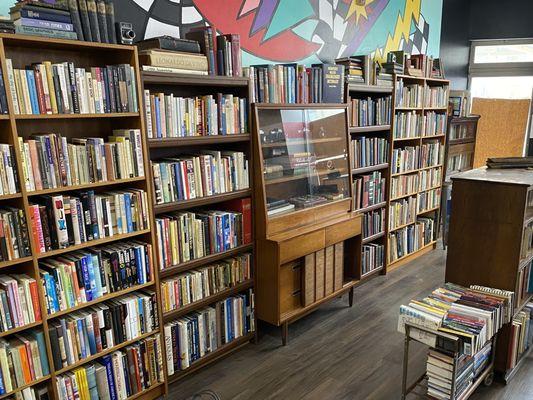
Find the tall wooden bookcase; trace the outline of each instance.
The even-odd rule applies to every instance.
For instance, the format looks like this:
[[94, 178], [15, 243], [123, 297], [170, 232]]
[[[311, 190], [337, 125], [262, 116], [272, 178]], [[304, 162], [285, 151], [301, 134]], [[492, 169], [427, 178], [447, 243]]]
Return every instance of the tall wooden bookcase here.
[[[237, 77], [187, 75], [141, 71], [143, 88], [152, 92], [170, 94], [186, 97], [212, 95], [216, 98], [217, 93], [236, 95], [249, 101], [251, 88], [249, 79]], [[181, 154], [188, 154], [207, 149], [214, 150], [232, 150], [244, 152], [251, 168], [252, 164], [251, 136], [249, 132], [243, 134], [237, 134], [168, 138], [156, 138], [146, 139], [150, 161], [166, 157], [175, 157]], [[233, 199], [252, 198], [253, 181], [250, 174], [250, 188], [242, 190], [188, 200], [162, 204], [155, 204], [152, 167], [149, 167], [153, 205], [153, 219], [170, 212], [191, 210], [200, 207], [217, 209], [217, 204]], [[166, 323], [182, 317], [229, 297], [254, 288], [255, 270], [251, 279], [203, 299], [167, 313], [161, 313], [161, 328]], [[253, 240], [251, 244], [245, 244], [225, 252], [213, 254], [173, 266], [162, 270], [158, 269], [158, 281], [243, 253], [251, 253], [253, 266], [255, 263]], [[167, 376], [167, 369], [165, 365], [166, 384], [174, 382], [215, 361], [246, 344], [255, 337], [255, 331], [230, 342], [192, 363], [188, 368]], [[250, 107], [248, 103], [248, 122], [251, 127]], [[254, 214], [252, 202], [252, 219]]]
[[[533, 299], [532, 287], [527, 285], [531, 280], [533, 260], [533, 245], [531, 232], [533, 231], [533, 174], [527, 169], [514, 169], [508, 170], [480, 168], [455, 175], [452, 179], [453, 183], [452, 211], [451, 216], [445, 280], [450, 282], [465, 286], [480, 285], [514, 292], [513, 318]], [[503, 375], [505, 381], [509, 381], [524, 363], [533, 348], [533, 343], [529, 342], [528, 348], [519, 358], [514, 368], [508, 368], [508, 358], [511, 351], [511, 324], [506, 324], [500, 331], [497, 344], [495, 369]]]
[[[406, 224], [399, 226], [392, 227], [388, 224], [387, 231], [388, 240], [387, 251], [387, 269], [391, 270], [400, 266], [432, 250], [436, 247], [437, 240], [440, 205], [430, 209], [418, 210], [418, 204], [421, 194], [427, 190], [421, 190], [420, 186], [418, 190], [405, 196], [401, 196], [396, 198], [391, 198], [391, 194], [392, 178], [404, 175], [418, 175], [420, 185], [421, 175], [426, 171], [434, 169], [440, 169], [441, 173], [441, 177], [439, 185], [434, 186], [429, 190], [440, 190], [442, 187], [442, 183], [444, 172], [442, 162], [438, 165], [425, 168], [419, 167], [408, 171], [389, 175], [389, 194], [387, 206], [389, 210], [392, 201], [412, 197], [416, 199], [416, 214], [413, 219]], [[422, 135], [417, 137], [396, 139], [394, 137], [394, 126], [398, 112], [414, 112], [418, 115], [427, 115], [428, 112], [433, 111], [440, 114], [447, 115], [448, 105], [448, 100], [440, 107], [426, 107], [426, 97], [422, 96], [422, 107], [399, 107], [395, 106], [398, 94], [397, 89], [397, 84], [401, 78], [407, 84], [416, 84], [421, 85], [424, 89], [424, 94], [426, 88], [437, 87], [449, 88], [449, 81], [442, 79], [426, 78], [395, 74], [394, 77], [392, 126], [391, 131], [390, 162], [392, 162], [392, 156], [394, 149], [403, 148], [407, 146], [421, 146], [428, 143], [437, 142], [442, 145], [441, 150], [443, 154], [446, 140], [446, 134], [427, 136], [422, 128]], [[416, 226], [417, 217], [430, 216], [434, 219], [434, 237], [430, 242], [410, 253], [393, 260], [389, 259], [391, 233], [407, 227]], [[390, 211], [389, 216], [388, 223], [390, 220]]]
[[[54, 367], [48, 330], [49, 322], [54, 319], [99, 303], [142, 289], [150, 289], [155, 290], [158, 286], [158, 276], [146, 284], [105, 295], [95, 300], [77, 306], [66, 311], [48, 315], [44, 295], [44, 290], [39, 277], [39, 262], [49, 257], [61, 255], [99, 245], [118, 242], [125, 239], [137, 239], [150, 244], [155, 244], [151, 229], [99, 239], [37, 255], [37, 245], [30, 234], [32, 256], [0, 264], [1, 274], [18, 273], [26, 273], [35, 279], [38, 283], [42, 322], [36, 323], [1, 333], [0, 337], [4, 338], [31, 328], [43, 329], [51, 374], [2, 396], [2, 398], [22, 391], [26, 387], [33, 387], [39, 384], [46, 384], [53, 399], [59, 399], [55, 377], [61, 373], [69, 372], [96, 359], [132, 344], [146, 337], [161, 334], [159, 329], [134, 340], [119, 344], [96, 355], [84, 359], [56, 372]], [[3, 79], [7, 86], [8, 79], [7, 74], [6, 58], [12, 59], [13, 68], [20, 68], [47, 60], [53, 62], [73, 61], [77, 66], [87, 68], [112, 64], [126, 63], [134, 67], [137, 88], [141, 88], [136, 47], [5, 34], [0, 34], [0, 55]], [[67, 138], [82, 137], [106, 137], [112, 134], [112, 129], [144, 129], [143, 114], [139, 112], [104, 114], [89, 114], [15, 115], [10, 91], [6, 88], [9, 115], [0, 115], [0, 142], [14, 145], [16, 156], [16, 167], [19, 177], [24, 177], [18, 138], [26, 138], [35, 133], [50, 132], [59, 133]], [[0, 198], [3, 205], [10, 205], [24, 210], [30, 230], [29, 205], [34, 196], [48, 194], [60, 194], [82, 189], [93, 189], [98, 192], [112, 189], [117, 190], [131, 188], [142, 189], [149, 193], [150, 186], [148, 176], [86, 185], [64, 187], [28, 192], [21, 179], [20, 193]], [[147, 400], [157, 398], [165, 393], [165, 385], [162, 381], [130, 398]], [[147, 152], [147, 143], [143, 138], [144, 171], [148, 171]], [[141, 90], [137, 90], [138, 95], [137, 104], [142, 105]]]
[[[372, 174], [377, 171], [381, 172], [382, 176], [386, 180], [385, 201], [360, 209], [354, 209], [356, 213], [364, 214], [379, 210], [383, 210], [385, 217], [384, 226], [382, 231], [367, 237], [362, 236], [362, 245], [371, 244], [378, 244], [384, 246], [384, 250], [383, 265], [367, 272], [359, 271], [359, 278], [361, 282], [369, 278], [378, 273], [385, 274], [387, 262], [387, 240], [388, 214], [387, 207], [389, 195], [388, 183], [390, 178], [390, 156], [387, 154], [387, 162], [371, 166], [351, 169], [352, 183], [356, 177]], [[392, 87], [357, 84], [347, 84], [345, 89], [349, 99], [361, 99], [365, 100], [369, 98], [374, 99], [391, 96], [393, 91]], [[361, 137], [372, 138], [384, 138], [390, 147], [391, 141], [391, 124], [386, 125], [364, 126], [349, 126], [350, 151], [353, 152], [353, 147], [351, 141]], [[351, 159], [354, 160], [353, 153]]]

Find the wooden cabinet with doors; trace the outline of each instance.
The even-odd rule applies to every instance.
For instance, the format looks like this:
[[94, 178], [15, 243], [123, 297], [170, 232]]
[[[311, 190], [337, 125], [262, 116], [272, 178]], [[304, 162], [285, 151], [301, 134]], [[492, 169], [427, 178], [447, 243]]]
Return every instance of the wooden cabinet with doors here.
[[287, 343], [288, 325], [325, 302], [348, 292], [352, 304], [354, 285], [360, 281], [361, 233], [361, 216], [352, 212], [352, 195], [347, 128], [347, 107], [343, 105], [297, 105], [255, 104], [253, 111], [255, 120], [254, 145], [254, 189], [256, 217], [257, 294], [256, 309], [258, 319], [282, 327], [283, 344]]

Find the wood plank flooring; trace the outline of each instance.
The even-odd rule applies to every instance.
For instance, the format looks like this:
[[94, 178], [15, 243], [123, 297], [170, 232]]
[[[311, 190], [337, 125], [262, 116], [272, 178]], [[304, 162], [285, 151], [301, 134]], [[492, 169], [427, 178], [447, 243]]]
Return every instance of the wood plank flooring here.
[[[289, 327], [289, 346], [282, 347], [278, 328], [261, 326], [262, 335], [258, 344], [250, 344], [241, 350], [185, 379], [170, 386], [169, 399], [187, 399], [203, 389], [210, 389], [216, 392], [222, 400], [252, 400], [273, 399], [294, 400], [307, 399], [314, 400], [361, 399], [384, 400], [400, 398], [403, 351], [403, 335], [397, 332], [397, 319], [399, 306], [416, 297], [424, 296], [433, 288], [443, 283], [444, 275], [445, 251], [436, 250], [392, 272], [385, 277], [379, 276], [356, 290], [354, 308], [347, 308], [347, 295], [323, 307]], [[531, 358], [507, 387], [496, 383], [490, 388], [481, 387], [471, 399], [477, 400], [515, 399], [520, 400], [533, 399], [533, 358]], [[421, 374], [424, 370], [426, 349], [420, 345], [411, 346], [411, 378]]]

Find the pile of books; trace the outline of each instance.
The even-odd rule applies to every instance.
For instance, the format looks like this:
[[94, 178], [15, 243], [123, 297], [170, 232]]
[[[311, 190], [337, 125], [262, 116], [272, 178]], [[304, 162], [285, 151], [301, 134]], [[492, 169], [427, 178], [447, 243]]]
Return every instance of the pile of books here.
[[36, 322], [41, 321], [41, 314], [37, 284], [36, 280], [24, 274], [13, 274], [11, 275], [4, 275], [0, 276], [0, 332], [4, 332]]
[[267, 201], [267, 214], [269, 217], [272, 216], [293, 211], [295, 210], [295, 205], [283, 199], [276, 199], [268, 198]]
[[295, 63], [290, 64], [264, 65], [256, 65], [243, 68], [243, 75], [251, 79], [252, 91], [251, 102], [304, 104], [311, 103], [344, 103], [344, 72], [343, 67], [332, 64], [316, 64], [309, 68]]
[[391, 123], [392, 100], [392, 96], [385, 97], [375, 98], [369, 97], [366, 99], [354, 99], [348, 98], [350, 122], [349, 120], [350, 126], [359, 127], [381, 125], [387, 125]]
[[160, 336], [156, 335], [140, 341], [103, 357], [92, 363], [84, 365], [67, 373], [56, 375], [56, 386], [62, 400], [95, 399], [109, 400], [114, 399], [125, 400], [161, 382], [163, 378], [162, 359], [162, 350]]
[[356, 210], [364, 208], [381, 203], [385, 201], [386, 184], [386, 180], [379, 171], [375, 171], [370, 175], [366, 175], [356, 178], [353, 183], [354, 195], [354, 206]]
[[[456, 363], [456, 370], [454, 376], [454, 358], [444, 352], [429, 349], [426, 367], [426, 372], [428, 379], [428, 394], [434, 398], [441, 400], [455, 399], [459, 399], [464, 392], [472, 385], [474, 376], [474, 357], [470, 357], [464, 354], [459, 357]], [[452, 388], [455, 384], [455, 391], [452, 397]], [[488, 345], [490, 350], [491, 343], [489, 341]]]
[[0, 393], [8, 393], [19, 387], [27, 385], [34, 381], [49, 375], [50, 373], [46, 349], [43, 332], [39, 330], [33, 330], [14, 335], [6, 339], [0, 339], [0, 371], [3, 385], [3, 389]]
[[346, 80], [348, 84], [371, 84], [371, 77], [372, 61], [371, 56], [354, 56], [334, 60], [336, 64], [344, 67]]
[[495, 169], [505, 169], [516, 168], [518, 169], [533, 168], [533, 157], [505, 157], [501, 158], [488, 158], [486, 164], [488, 168]]
[[55, 369], [57, 371], [86, 358], [95, 355], [120, 344], [137, 338], [153, 331], [157, 328], [157, 306], [154, 292], [137, 292], [130, 295], [117, 298], [112, 301], [108, 301], [56, 320], [50, 323], [48, 328]]
[[117, 244], [96, 248], [91, 248], [86, 251], [75, 252], [61, 257], [39, 262], [39, 271], [44, 287], [45, 297], [48, 314], [52, 315], [57, 312], [66, 310], [97, 299], [108, 294], [113, 293], [150, 282], [153, 278], [153, 266], [151, 250], [151, 245], [140, 242], [122, 242]]
[[2, 207], [0, 210], [0, 261], [7, 261], [21, 258], [31, 256], [31, 249], [27, 221], [26, 216], [24, 211], [20, 209], [11, 207]]
[[213, 210], [194, 212], [181, 212], [167, 215], [156, 219], [156, 223], [159, 257], [159, 264], [161, 269], [167, 268], [212, 254], [224, 252], [244, 244], [243, 237], [243, 213]]
[[23, 142], [23, 138], [19, 137], [19, 142], [26, 190], [32, 191], [101, 182], [106, 182], [144, 176], [144, 170], [141, 134], [139, 129], [113, 130], [114, 135], [109, 137], [107, 142], [98, 137], [72, 138], [71, 143], [67, 143], [67, 138], [53, 133], [33, 136]]
[[60, 249], [98, 239], [149, 229], [149, 220], [147, 192], [137, 189], [128, 190], [109, 192], [98, 194], [91, 190], [82, 192], [72, 195], [47, 195], [36, 197], [29, 207], [31, 223], [31, 233], [34, 238], [39, 254], [56, 249]]
[[0, 166], [0, 196], [3, 195], [16, 194], [19, 190], [19, 179], [17, 171], [16, 164], [15, 151], [13, 145], [4, 144], [0, 144], [0, 155], [1, 159]]
[[166, 324], [164, 328], [168, 375], [172, 375], [176, 372], [187, 369], [192, 363], [213, 352], [224, 345], [255, 330], [254, 311], [254, 295], [251, 288], [246, 293], [230, 297], [211, 306], [199, 310], [194, 313]]
[[363, 238], [367, 238], [383, 232], [385, 229], [385, 208], [380, 209], [369, 212], [363, 214], [362, 227]]
[[388, 141], [383, 138], [369, 138], [362, 136], [351, 141], [353, 151], [352, 168], [359, 168], [368, 167], [389, 162], [388, 161]]
[[9, 88], [13, 100], [14, 114], [90, 114], [132, 112], [138, 112], [136, 78], [133, 67], [129, 64], [111, 65], [104, 67], [78, 68], [71, 62], [57, 63], [53, 64], [49, 61], [45, 61], [20, 69], [13, 68], [13, 63], [11, 59], [6, 59]]
[[379, 86], [388, 87], [392, 88], [393, 86], [394, 77], [393, 73], [388, 72], [386, 68], [379, 63], [375, 61], [374, 68], [374, 79], [373, 84]]
[[162, 204], [198, 198], [240, 190], [249, 189], [249, 172], [248, 163], [243, 152], [223, 151], [204, 151], [203, 154], [162, 160], [152, 162], [155, 198], [156, 204]]
[[233, 287], [238, 284], [251, 279], [251, 254], [246, 253], [234, 257], [225, 259], [217, 263], [196, 269], [161, 282], [161, 291], [163, 312], [170, 312], [218, 293]]
[[76, 1], [46, 0], [22, 0], [10, 9], [10, 15], [15, 27], [16, 33], [64, 39], [74, 39], [105, 43], [117, 43], [116, 37], [114, 7], [114, 0], [80, 0]]
[[248, 132], [248, 104], [246, 99], [230, 94], [207, 95], [193, 98], [176, 97], [172, 94], [155, 93], [145, 90], [145, 108], [148, 138], [161, 138], [243, 134]]
[[363, 275], [368, 273], [376, 269], [383, 267], [384, 263], [385, 255], [384, 245], [372, 243], [370, 244], [362, 245], [362, 257], [361, 261], [362, 273]]
[[401, 51], [394, 51], [387, 54], [387, 62], [381, 65], [386, 73], [391, 75], [396, 74], [405, 74], [405, 68], [404, 68], [408, 55]]
[[15, 32], [15, 27], [13, 21], [7, 16], [0, 16], [0, 33], [7, 33], [14, 34]]

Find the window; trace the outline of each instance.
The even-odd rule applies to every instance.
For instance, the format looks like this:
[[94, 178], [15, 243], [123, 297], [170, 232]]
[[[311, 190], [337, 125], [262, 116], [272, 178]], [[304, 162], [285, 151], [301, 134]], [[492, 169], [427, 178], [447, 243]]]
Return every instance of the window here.
[[532, 94], [533, 82], [533, 76], [512, 76], [510, 77], [473, 77], [471, 80], [471, 94], [472, 98], [487, 98], [510, 99], [530, 99]]
[[474, 59], [474, 64], [499, 63], [506, 63], [529, 62], [533, 62], [533, 44], [501, 44], [497, 45], [479, 45], [475, 46]]

